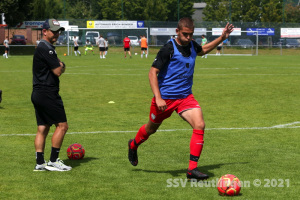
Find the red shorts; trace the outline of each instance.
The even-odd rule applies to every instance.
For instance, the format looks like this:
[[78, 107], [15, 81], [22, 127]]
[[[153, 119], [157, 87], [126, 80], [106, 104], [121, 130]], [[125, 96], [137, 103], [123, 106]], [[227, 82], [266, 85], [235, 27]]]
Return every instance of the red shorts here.
[[171, 116], [174, 110], [175, 111], [179, 114], [186, 110], [192, 109], [195, 108], [201, 108], [199, 104], [192, 94], [191, 93], [188, 97], [181, 99], [165, 99], [167, 105], [167, 109], [166, 110], [162, 112], [163, 111], [158, 110], [158, 108], [155, 101], [155, 97], [153, 97], [151, 104], [150, 110], [150, 114], [149, 116], [150, 120], [154, 123], [163, 123], [161, 122]]

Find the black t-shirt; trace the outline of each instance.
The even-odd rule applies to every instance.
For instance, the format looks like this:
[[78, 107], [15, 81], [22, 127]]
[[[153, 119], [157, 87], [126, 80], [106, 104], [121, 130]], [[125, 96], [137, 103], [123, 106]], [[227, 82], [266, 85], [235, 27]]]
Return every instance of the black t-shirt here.
[[[156, 57], [152, 65], [154, 67], [160, 70], [164, 67], [166, 67], [170, 61], [174, 53], [174, 48], [172, 42], [173, 41], [169, 41], [161, 48]], [[191, 54], [191, 47], [192, 49], [191, 43], [185, 46], [179, 45], [174, 39], [175, 43], [175, 44], [179, 52], [185, 57], [189, 57]], [[202, 47], [196, 42], [193, 40], [192, 40], [195, 51], [198, 53], [202, 51]]]
[[45, 40], [41, 40], [35, 51], [33, 59], [33, 89], [36, 90], [55, 91], [59, 91], [59, 78], [52, 72], [52, 68], [53, 69], [60, 67], [60, 65], [55, 49], [55, 47], [46, 41]]

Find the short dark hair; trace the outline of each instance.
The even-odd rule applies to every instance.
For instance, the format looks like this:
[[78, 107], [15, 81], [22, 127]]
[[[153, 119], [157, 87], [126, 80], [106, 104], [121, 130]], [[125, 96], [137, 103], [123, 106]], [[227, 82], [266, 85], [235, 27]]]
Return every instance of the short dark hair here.
[[178, 23], [177, 27], [180, 31], [183, 27], [191, 28], [189, 29], [194, 29], [194, 23], [192, 19], [187, 17], [183, 17], [185, 18], [181, 18]]

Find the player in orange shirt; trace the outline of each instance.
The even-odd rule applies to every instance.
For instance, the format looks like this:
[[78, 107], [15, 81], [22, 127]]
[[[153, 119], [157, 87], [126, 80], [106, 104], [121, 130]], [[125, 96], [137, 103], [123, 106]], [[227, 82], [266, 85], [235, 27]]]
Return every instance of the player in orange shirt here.
[[131, 59], [131, 54], [130, 50], [131, 42], [129, 38], [127, 37], [129, 36], [125, 36], [124, 41], [123, 39], [124, 50], [124, 54], [126, 59], [126, 53], [128, 50], [128, 53]]
[[148, 55], [147, 50], [148, 46], [147, 41], [147, 39], [144, 34], [141, 39], [141, 58], [143, 58], [143, 54], [145, 54], [146, 59]]

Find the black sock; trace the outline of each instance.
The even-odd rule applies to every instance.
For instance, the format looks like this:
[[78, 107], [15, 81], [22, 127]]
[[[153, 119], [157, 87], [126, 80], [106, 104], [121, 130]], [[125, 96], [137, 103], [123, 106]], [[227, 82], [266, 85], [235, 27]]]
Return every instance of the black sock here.
[[50, 159], [51, 162], [55, 162], [57, 159], [59, 155], [60, 149], [61, 148], [58, 148], [52, 147]]
[[40, 165], [44, 163], [45, 162], [44, 157], [44, 152], [36, 152], [36, 163]]

